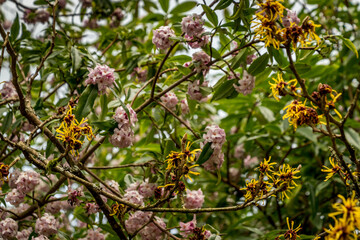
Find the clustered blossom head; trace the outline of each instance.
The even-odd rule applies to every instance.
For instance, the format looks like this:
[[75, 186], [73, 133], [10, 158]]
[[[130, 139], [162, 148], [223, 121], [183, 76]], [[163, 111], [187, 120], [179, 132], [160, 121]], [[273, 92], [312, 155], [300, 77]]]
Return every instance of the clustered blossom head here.
[[15, 88], [13, 84], [11, 83], [13, 82], [8, 81], [6, 82], [4, 82], [4, 84], [1, 90], [0, 91], [1, 96], [3, 99], [14, 98], [18, 96]]
[[175, 110], [176, 108], [177, 102], [178, 104], [178, 99], [176, 95], [172, 92], [168, 92], [164, 94], [160, 99], [163, 104], [168, 108], [171, 110]]
[[97, 85], [99, 93], [102, 94], [106, 93], [107, 88], [109, 87], [113, 87], [113, 83], [115, 82], [114, 69], [106, 65], [103, 65], [97, 64], [95, 68], [94, 69], [90, 68], [88, 68], [89, 72], [88, 77], [85, 81], [86, 86], [87, 85], [91, 85], [89, 84]]
[[[131, 235], [135, 232], [146, 223], [150, 220], [152, 213], [153, 212], [147, 212], [137, 211], [134, 213], [130, 214], [129, 218], [125, 221], [125, 225], [127, 230]], [[163, 238], [163, 234], [162, 230], [157, 227], [154, 223], [151, 223], [145, 226], [139, 233], [142, 238], [142, 239], [153, 240], [159, 240]], [[161, 218], [155, 217], [154, 220], [160, 226], [165, 229], [166, 228], [166, 224], [164, 222]]]
[[15, 206], [17, 206], [21, 203], [24, 202], [25, 194], [17, 189], [15, 188], [11, 190], [12, 191], [8, 193], [5, 200], [11, 204]]
[[210, 61], [211, 60], [209, 55], [202, 51], [198, 52], [197, 52], [192, 55], [192, 60], [194, 64], [195, 68], [199, 74], [201, 72], [204, 74], [202, 75], [206, 75], [207, 74], [209, 70], [209, 66], [208, 65]]
[[250, 94], [255, 86], [255, 77], [251, 75], [245, 70], [244, 70], [242, 79], [241, 79], [238, 81], [239, 85], [233, 84], [234, 87], [236, 91], [243, 94], [243, 95], [247, 95]]
[[288, 28], [289, 27], [294, 23], [294, 24], [299, 25], [300, 21], [300, 20], [297, 15], [296, 12], [288, 9], [286, 9], [287, 11], [287, 15], [282, 18], [283, 23], [284, 27]]
[[190, 37], [199, 36], [204, 30], [204, 21], [201, 17], [200, 15], [194, 14], [190, 16], [188, 16], [183, 18], [181, 24], [182, 28], [181, 28], [184, 33]]
[[124, 18], [124, 14], [121, 8], [116, 8], [112, 14], [111, 15], [111, 19], [109, 24], [111, 28], [118, 27], [120, 25], [120, 21]]
[[199, 188], [200, 189], [191, 191], [187, 189], [186, 191], [186, 195], [184, 199], [184, 207], [188, 209], [190, 209], [201, 208], [204, 202], [204, 197], [202, 190]]
[[33, 231], [34, 230], [30, 227], [26, 229], [24, 229], [21, 231], [17, 232], [16, 239], [19, 240], [28, 240], [30, 235]]
[[138, 120], [135, 112], [128, 103], [127, 108], [129, 112], [130, 118], [130, 119], [125, 110], [122, 106], [118, 107], [116, 110], [114, 117], [115, 121], [118, 123], [118, 127], [114, 129], [114, 134], [110, 137], [109, 141], [115, 146], [121, 148], [123, 148], [128, 147], [132, 145], [134, 141], [134, 133], [132, 129], [132, 128]]
[[58, 231], [59, 224], [55, 217], [47, 213], [44, 214], [44, 215], [36, 220], [35, 229], [36, 232], [41, 235], [49, 236], [57, 233]]
[[40, 180], [40, 174], [34, 171], [30, 170], [30, 171], [21, 172], [15, 183], [18, 191], [22, 192], [22, 193], [26, 194], [34, 190], [37, 185], [39, 184]]
[[185, 35], [185, 39], [189, 46], [194, 49], [204, 47], [207, 43], [208, 45], [209, 39], [208, 35], [204, 35], [200, 34], [197, 36], [193, 36]]
[[[61, 204], [58, 203], [58, 201], [53, 201], [48, 203], [47, 202], [45, 209], [45, 211], [51, 214], [55, 214], [59, 212], [60, 212], [61, 208], [62, 208]], [[49, 199], [50, 200], [55, 199], [52, 195]]]
[[144, 198], [138, 191], [134, 190], [129, 190], [128, 192], [127, 190], [123, 197], [124, 200], [134, 204], [136, 205], [140, 205], [140, 206], [144, 204]]
[[206, 134], [203, 135], [203, 139], [205, 140], [203, 144], [211, 143], [211, 147], [214, 151], [210, 157], [203, 165], [206, 170], [213, 171], [220, 168], [224, 160], [224, 155], [221, 150], [223, 145], [226, 140], [226, 136], [225, 131], [218, 126], [216, 125], [211, 125], [206, 127]]
[[35, 10], [26, 9], [24, 13], [24, 14], [23, 18], [26, 23], [30, 24], [34, 24], [37, 22], [46, 23], [48, 20], [50, 16], [50, 14], [47, 10], [43, 9], [39, 9], [35, 11]]
[[45, 23], [48, 21], [50, 15], [49, 12], [44, 9], [39, 9], [35, 12], [36, 15], [36, 19], [38, 22]]
[[249, 65], [258, 57], [254, 54], [250, 54], [252, 55], [248, 55], [246, 58], [246, 63]]
[[138, 81], [143, 82], [145, 82], [147, 79], [148, 72], [147, 69], [143, 69], [139, 67], [135, 67], [132, 73], [131, 72], [131, 77], [137, 77]]
[[81, 188], [76, 189], [72, 189], [69, 185], [68, 192], [68, 203], [72, 206], [77, 206], [79, 205], [81, 201], [78, 197], [79, 197], [83, 196], [83, 192]]
[[200, 239], [204, 240], [209, 238], [211, 236], [211, 232], [203, 227], [203, 228], [196, 227], [197, 222], [196, 219], [196, 215], [194, 215], [193, 220], [189, 222], [185, 223], [181, 222], [179, 223], [180, 229], [180, 235], [185, 238], [190, 239]]
[[153, 30], [153, 36], [152, 40], [153, 44], [155, 44], [157, 48], [162, 49], [166, 49], [170, 47], [173, 42], [170, 38], [170, 37], [174, 37], [176, 36], [174, 31], [168, 26], [161, 26], [159, 29]]
[[208, 87], [208, 81], [202, 81], [204, 82], [200, 84], [200, 80], [196, 80], [193, 82], [189, 82], [188, 86], [188, 90], [187, 92], [189, 95], [190, 99], [195, 100], [201, 102], [203, 102], [207, 100], [207, 96], [202, 93], [201, 91], [201, 87]]
[[234, 157], [238, 159], [242, 158], [243, 157], [245, 152], [244, 145], [245, 144], [240, 144], [236, 146], [234, 150]]
[[259, 162], [258, 158], [256, 157], [251, 157], [250, 155], [246, 155], [248, 156], [244, 159], [244, 167], [247, 168], [251, 168], [258, 164]]
[[85, 208], [87, 214], [90, 215], [94, 214], [98, 212], [99, 212], [99, 206], [95, 203], [86, 203]]
[[0, 222], [0, 236], [4, 239], [12, 239], [17, 235], [18, 227], [18, 223], [14, 220], [11, 218], [6, 218], [6, 219]]
[[139, 185], [138, 190], [139, 194], [143, 196], [144, 198], [148, 198], [153, 196], [154, 195], [154, 191], [156, 187], [157, 187], [155, 183], [149, 183], [149, 179], [147, 179]]
[[94, 230], [93, 229], [89, 229], [87, 232], [87, 236], [84, 238], [78, 239], [81, 240], [105, 240], [105, 235], [101, 233], [99, 228]]

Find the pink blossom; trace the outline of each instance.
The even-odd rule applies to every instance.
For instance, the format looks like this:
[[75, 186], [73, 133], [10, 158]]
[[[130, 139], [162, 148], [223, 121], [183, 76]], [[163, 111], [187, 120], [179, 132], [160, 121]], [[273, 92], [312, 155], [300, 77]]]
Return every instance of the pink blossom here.
[[82, 2], [82, 7], [85, 8], [91, 7], [92, 5], [92, 1], [94, 0], [80, 0], [81, 4]]
[[95, 68], [94, 69], [90, 68], [88, 68], [89, 72], [88, 77], [85, 81], [86, 86], [87, 85], [91, 84], [95, 85], [95, 83], [98, 87], [99, 93], [102, 94], [106, 93], [106, 89], [109, 87], [113, 87], [113, 84], [115, 80], [114, 72], [115, 70], [106, 65], [103, 65], [97, 64]]
[[202, 191], [200, 188], [197, 190], [189, 191], [191, 190], [186, 189], [186, 195], [184, 201], [184, 207], [188, 209], [190, 209], [201, 208], [204, 202], [204, 196]]
[[223, 166], [222, 165], [224, 161], [224, 153], [220, 152], [222, 151], [218, 149], [215, 149], [213, 153], [209, 159], [206, 162], [202, 164], [204, 166], [205, 170], [210, 171], [214, 171], [221, 168], [219, 167]]
[[45, 237], [47, 236], [41, 235], [32, 239], [33, 240], [49, 240], [49, 238]]
[[233, 84], [234, 87], [236, 91], [243, 94], [244, 95], [250, 94], [255, 86], [255, 77], [251, 75], [245, 70], [244, 69], [243, 78], [238, 81], [239, 85]]
[[131, 121], [131, 125], [134, 126], [137, 121], [138, 121], [136, 113], [131, 107], [130, 104], [127, 104], [127, 108], [129, 112], [130, 116], [130, 121], [129, 123], [129, 119], [125, 110], [122, 106], [121, 106], [116, 109], [114, 117], [115, 121], [119, 123], [118, 126], [118, 128], [120, 128], [124, 126], [129, 127], [130, 127], [130, 123]]
[[6, 20], [3, 22], [3, 26], [5, 30], [9, 30], [11, 28], [12, 24], [12, 22], [8, 20]]
[[[54, 201], [47, 203], [45, 209], [45, 211], [49, 213], [54, 214], [58, 213], [61, 209], [61, 203], [60, 205], [58, 201]], [[54, 199], [55, 199], [52, 195], [49, 199], [49, 200]]]
[[132, 73], [131, 74], [132, 77], [137, 77], [138, 81], [143, 82], [145, 82], [147, 80], [147, 76], [148, 72], [147, 69], [143, 69], [139, 67], [135, 67]]
[[43, 23], [47, 22], [49, 18], [50, 15], [49, 12], [44, 9], [38, 9], [38, 11], [37, 9], [35, 13], [36, 15], [36, 21]]
[[194, 63], [195, 68], [199, 74], [200, 71], [201, 73], [202, 71], [205, 76], [207, 74], [209, 70], [209, 66], [206, 65], [211, 61], [209, 60], [211, 60], [209, 55], [202, 51], [198, 52], [197, 52], [192, 55], [192, 59]]
[[37, 219], [36, 221], [35, 228], [35, 232], [41, 235], [49, 236], [57, 233], [58, 231], [59, 224], [55, 217], [47, 213], [45, 213], [42, 217]]
[[59, 0], [58, 3], [59, 8], [60, 8], [64, 9], [66, 6], [67, 0]]
[[14, 98], [18, 96], [16, 90], [14, 86], [11, 81], [6, 81], [3, 86], [1, 90], [0, 89], [0, 93], [3, 99], [12, 98]]
[[239, 144], [241, 145], [237, 145], [234, 150], [234, 157], [238, 159], [242, 158], [245, 152], [244, 145], [245, 144]]
[[[160, 240], [164, 239], [164, 234], [162, 230], [157, 227], [154, 223], [149, 223], [146, 227], [142, 229], [139, 233], [142, 239], [143, 240]], [[158, 217], [154, 217], [154, 219], [158, 225], [164, 229], [166, 229], [166, 225], [162, 219]]]
[[224, 129], [223, 129], [216, 125], [210, 125], [205, 128], [206, 132], [207, 130], [206, 134], [203, 135], [203, 139], [205, 140], [204, 145], [209, 142], [211, 142], [212, 143], [211, 148], [219, 150], [221, 150], [223, 144], [225, 143], [226, 139], [226, 135]]
[[29, 171], [21, 172], [18, 178], [15, 183], [19, 191], [25, 194], [30, 192], [34, 190], [36, 186], [40, 183], [40, 174], [32, 170]]
[[29, 237], [33, 230], [32, 227], [30, 227], [21, 231], [17, 232], [16, 239], [19, 240], [28, 240]]
[[181, 222], [179, 223], [180, 229], [180, 234], [181, 236], [186, 238], [190, 236], [193, 232], [196, 227], [197, 222], [196, 219], [196, 215], [194, 215], [193, 220], [186, 223]]
[[251, 157], [249, 154], [244, 160], [244, 167], [247, 168], [251, 168], [255, 166], [259, 163], [259, 161], [257, 157]]
[[129, 190], [131, 191], [126, 191], [126, 192], [123, 197], [123, 200], [127, 201], [136, 205], [143, 205], [144, 203], [144, 198], [138, 191], [134, 190]]
[[89, 229], [86, 237], [84, 238], [78, 239], [81, 240], [105, 240], [105, 235], [101, 233], [99, 228], [95, 230], [91, 229]]
[[175, 110], [176, 108], [177, 102], [178, 104], [178, 99], [176, 95], [172, 92], [168, 92], [164, 94], [160, 99], [163, 104], [168, 108], [171, 110]]
[[155, 44], [157, 48], [162, 49], [166, 49], [170, 47], [173, 42], [170, 38], [170, 37], [174, 37], [176, 36], [174, 31], [168, 26], [161, 26], [159, 29], [153, 30], [153, 36], [152, 40], [153, 44]]
[[191, 37], [200, 35], [204, 30], [203, 24], [204, 26], [204, 20], [202, 19], [200, 15], [194, 14], [190, 16], [188, 16], [183, 18], [181, 23], [182, 27], [182, 31], [186, 34]]
[[208, 81], [204, 81], [200, 86], [200, 80], [195, 80], [194, 82], [190, 82], [188, 85], [188, 92], [190, 99], [199, 101], [200, 102], [206, 101], [207, 100], [207, 96], [203, 95], [203, 94], [201, 91], [200, 87], [207, 87], [208, 85]]
[[68, 192], [68, 203], [72, 206], [78, 206], [80, 203], [81, 202], [79, 198], [77, 197], [83, 196], [83, 192], [81, 188], [80, 188], [73, 190], [69, 185]]
[[148, 198], [154, 195], [154, 191], [156, 187], [156, 184], [154, 183], [149, 183], [149, 179], [146, 179], [145, 181], [140, 184], [138, 190], [139, 194], [143, 196], [144, 198]]
[[258, 57], [254, 54], [250, 54], [252, 55], [248, 55], [246, 58], [246, 63], [249, 65]]
[[284, 27], [288, 28], [289, 27], [293, 24], [291, 23], [293, 23], [297, 25], [300, 23], [300, 19], [298, 17], [296, 13], [296, 11], [291, 11], [293, 10], [286, 9], [287, 11], [287, 16], [284, 16], [282, 19]]
[[209, 38], [208, 35], [205, 35], [201, 36], [202, 34], [197, 35], [199, 36], [193, 36], [185, 35], [185, 39], [190, 47], [195, 49], [198, 48], [204, 47], [209, 42]]
[[114, 131], [114, 134], [110, 137], [109, 141], [116, 147], [123, 148], [128, 147], [132, 145], [134, 141], [134, 133], [130, 127], [123, 127], [120, 129], [116, 128]]
[[125, 221], [125, 225], [128, 232], [131, 234], [135, 232], [137, 230], [143, 225], [149, 221], [152, 213], [150, 212], [135, 211], [137, 212], [130, 214], [129, 218]]
[[0, 235], [3, 239], [7, 240], [8, 239], [12, 239], [17, 235], [18, 227], [18, 223], [14, 220], [11, 218], [6, 218], [6, 219], [0, 222]]
[[94, 214], [98, 212], [99, 212], [99, 206], [95, 203], [86, 203], [85, 208], [86, 211], [88, 215]]
[[9, 176], [9, 180], [8, 184], [10, 188], [16, 188], [17, 186], [16, 182], [21, 173], [19, 169], [16, 168], [12, 173], [11, 172]]

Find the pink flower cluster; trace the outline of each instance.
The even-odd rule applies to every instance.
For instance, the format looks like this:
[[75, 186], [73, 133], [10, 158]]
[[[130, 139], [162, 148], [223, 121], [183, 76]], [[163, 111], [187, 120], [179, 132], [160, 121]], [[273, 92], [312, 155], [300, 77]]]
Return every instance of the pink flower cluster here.
[[3, 239], [7, 240], [8, 239], [12, 239], [17, 235], [18, 227], [18, 223], [14, 220], [11, 218], [6, 218], [6, 219], [0, 222], [0, 235]]
[[197, 190], [189, 191], [191, 190], [186, 189], [186, 195], [184, 201], [184, 207], [188, 209], [190, 209], [201, 208], [204, 202], [204, 196], [202, 191], [200, 188]]
[[188, 91], [187, 91], [190, 97], [190, 99], [195, 100], [201, 102], [203, 102], [207, 100], [207, 96], [203, 95], [203, 94], [201, 91], [200, 87], [208, 87], [208, 81], [203, 81], [202, 85], [201, 83], [200, 85], [200, 80], [195, 80], [194, 82], [190, 82], [188, 85]]
[[243, 95], [247, 95], [250, 94], [255, 86], [255, 80], [256, 78], [248, 73], [245, 69], [243, 73], [243, 78], [238, 81], [239, 85], [233, 84], [234, 87], [236, 91], [243, 94]]
[[49, 240], [49, 238], [45, 237], [47, 236], [41, 235], [32, 239], [33, 240]]
[[143, 69], [139, 67], [135, 67], [132, 73], [131, 72], [131, 77], [137, 77], [138, 81], [143, 82], [145, 82], [147, 80], [147, 76], [148, 72], [147, 69]]
[[72, 189], [69, 185], [68, 192], [68, 203], [72, 206], [78, 206], [80, 203], [81, 202], [79, 198], [77, 197], [83, 196], [83, 192], [81, 188], [76, 189]]
[[8, 81], [6, 83], [5, 81], [3, 87], [0, 91], [1, 97], [4, 99], [16, 97], [18, 96], [15, 88], [13, 84], [11, 83], [13, 82]]
[[[58, 201], [53, 201], [48, 203], [47, 202], [45, 209], [45, 211], [49, 213], [54, 214], [58, 213], [61, 209], [62, 206], [61, 205]], [[49, 199], [49, 200], [54, 199], [55, 199], [52, 195]]]
[[86, 86], [87, 85], [91, 84], [99, 86], [98, 87], [99, 93], [102, 94], [106, 93], [106, 89], [109, 87], [112, 87], [115, 80], [114, 72], [115, 70], [106, 65], [103, 65], [97, 64], [95, 68], [94, 69], [90, 68], [88, 68], [89, 72], [88, 77], [85, 81]]
[[31, 24], [36, 24], [34, 23], [39, 22], [43, 23], [47, 22], [50, 16], [49, 12], [48, 12], [44, 9], [39, 9], [34, 12], [33, 10], [27, 9], [26, 9], [24, 13], [24, 14], [23, 18], [26, 23]]
[[291, 10], [287, 9], [287, 16], [284, 16], [282, 19], [284, 27], [289, 28], [292, 24], [293, 23], [297, 25], [300, 23], [300, 20], [297, 15], [296, 12]]
[[176, 36], [174, 31], [168, 26], [161, 26], [159, 29], [153, 30], [153, 36], [152, 41], [155, 46], [160, 49], [166, 49], [170, 47], [173, 42], [170, 38], [170, 37], [174, 37]]
[[149, 183], [149, 179], [145, 179], [145, 181], [140, 183], [141, 182], [137, 182], [130, 184], [130, 185], [126, 190], [126, 191], [130, 191], [134, 190], [138, 191], [140, 195], [144, 198], [148, 198], [153, 196], [156, 188], [157, 187], [155, 183]]
[[163, 104], [168, 108], [169, 108], [169, 109], [174, 111], [176, 108], [177, 102], [178, 104], [178, 99], [176, 95], [172, 92], [168, 92], [164, 94], [160, 99]]
[[114, 129], [114, 134], [110, 137], [109, 141], [115, 146], [121, 148], [123, 148], [128, 147], [132, 145], [134, 141], [134, 133], [131, 127], [134, 126], [137, 121], [138, 121], [137, 116], [135, 112], [128, 103], [127, 107], [129, 111], [130, 116], [128, 117], [125, 110], [122, 106], [117, 108], [115, 112], [114, 118], [117, 123], [118, 123], [118, 128]]
[[96, 213], [99, 212], [99, 206], [95, 203], [86, 203], [85, 208], [86, 211], [88, 215], [91, 215]]
[[209, 70], [209, 66], [206, 65], [211, 61], [209, 60], [211, 60], [209, 55], [202, 51], [198, 52], [197, 52], [192, 55], [192, 60], [194, 64], [195, 68], [196, 69], [198, 73], [203, 72], [203, 75], [205, 75], [207, 74]]
[[111, 28], [118, 27], [120, 25], [120, 21], [124, 18], [124, 14], [121, 8], [116, 8], [112, 14], [111, 15], [111, 19], [109, 25]]
[[210, 158], [206, 161], [203, 165], [206, 170], [213, 171], [220, 168], [224, 160], [224, 155], [221, 150], [223, 145], [226, 140], [226, 136], [225, 131], [218, 126], [216, 125], [211, 125], [206, 127], [207, 132], [203, 135], [204, 140], [205, 140], [203, 144], [205, 145], [206, 143], [211, 142], [211, 147], [214, 151]]
[[259, 159], [256, 157], [251, 157], [249, 154], [244, 160], [244, 167], [247, 168], [251, 168], [255, 166], [259, 163]]
[[[130, 214], [129, 218], [125, 222], [125, 226], [127, 230], [131, 235], [151, 219], [152, 212], [147, 212], [137, 211], [134, 213]], [[163, 232], [153, 223], [148, 223], [143, 229], [139, 231], [140, 236], [145, 240], [158, 240], [163, 239]], [[160, 226], [165, 229], [166, 228], [166, 224], [164, 222], [161, 218], [155, 217], [154, 220]]]
[[258, 57], [254, 54], [250, 54], [252, 55], [248, 55], [246, 58], [246, 63], [249, 65]]
[[31, 233], [32, 233], [33, 229], [30, 227], [21, 231], [17, 232], [16, 239], [19, 240], [28, 240]]
[[[193, 220], [186, 223], [181, 222], [179, 223], [180, 229], [180, 235], [185, 238], [187, 238], [191, 235], [195, 233], [198, 228], [196, 227], [197, 223], [196, 219], [196, 215], [194, 215]], [[202, 234], [205, 239], [207, 239], [211, 236], [211, 232], [209, 230], [205, 230]]]
[[123, 197], [124, 200], [134, 204], [137, 205], [141, 205], [141, 207], [144, 203], [144, 197], [136, 190], [127, 190]]
[[42, 217], [37, 219], [36, 221], [35, 228], [36, 233], [40, 234], [41, 235], [49, 236], [57, 233], [58, 232], [59, 224], [55, 217], [47, 213], [45, 213]]
[[182, 32], [191, 37], [198, 36], [204, 31], [204, 21], [201, 17], [200, 15], [194, 14], [190, 16], [188, 16], [183, 18], [181, 24], [182, 28]]
[[234, 157], [238, 159], [242, 158], [245, 152], [244, 148], [244, 144], [239, 144], [241, 145], [237, 145], [234, 150]]
[[37, 185], [39, 184], [40, 180], [40, 174], [34, 171], [30, 170], [31, 171], [20, 172], [15, 170], [10, 176], [9, 185], [9, 186], [13, 188], [11, 192], [7, 194], [6, 201], [10, 202], [12, 205], [17, 206], [24, 201], [24, 198], [26, 194], [34, 190]]
[[105, 235], [101, 233], [99, 228], [95, 230], [91, 229], [89, 229], [87, 233], [87, 236], [84, 238], [78, 239], [81, 240], [105, 240]]

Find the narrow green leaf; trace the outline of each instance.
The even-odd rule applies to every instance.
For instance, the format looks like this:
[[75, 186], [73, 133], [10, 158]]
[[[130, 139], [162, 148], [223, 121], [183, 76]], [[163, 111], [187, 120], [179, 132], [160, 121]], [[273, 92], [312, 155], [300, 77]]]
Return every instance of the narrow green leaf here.
[[80, 68], [82, 59], [81, 58], [79, 51], [76, 47], [72, 46], [71, 49], [71, 57], [72, 61], [73, 71], [74, 72], [78, 70]]
[[316, 135], [315, 135], [310, 127], [302, 127], [297, 129], [296, 133], [301, 135], [305, 137], [311, 141], [315, 143], [317, 143], [317, 139]]
[[267, 53], [263, 55], [254, 60], [254, 61], [250, 66], [248, 70], [248, 73], [254, 76], [255, 76], [259, 74], [265, 70], [267, 66], [267, 64], [269, 60], [269, 56]]
[[11, 125], [13, 118], [13, 112], [11, 111], [9, 112], [8, 112], [4, 119], [3, 124], [1, 129], [1, 133], [2, 132], [4, 133], [8, 131]]
[[219, 10], [224, 9], [230, 5], [233, 1], [234, 0], [221, 0], [217, 5], [214, 10]]
[[186, 12], [194, 8], [197, 4], [197, 2], [195, 1], [189, 1], [181, 3], [176, 6], [171, 10], [170, 14], [177, 14], [181, 13]]
[[233, 91], [234, 88], [233, 85], [236, 81], [232, 80], [227, 80], [229, 81], [225, 81], [219, 88], [217, 88], [211, 100], [212, 101], [214, 101], [222, 99], [227, 97], [231, 95]]
[[203, 4], [202, 7], [209, 21], [216, 27], [218, 24], [218, 18], [215, 12], [209, 7]]
[[260, 106], [258, 107], [261, 113], [268, 122], [271, 122], [275, 120], [274, 113], [268, 108], [264, 106]]
[[169, 8], [169, 0], [159, 0], [160, 5], [163, 10], [163, 11], [167, 13]]
[[211, 156], [214, 151], [211, 147], [212, 142], [208, 142], [203, 148], [201, 153], [197, 161], [197, 164], [201, 165], [202, 164], [206, 162]]
[[98, 95], [98, 90], [96, 86], [94, 85], [89, 85], [81, 95], [79, 99], [78, 106], [77, 104], [75, 116], [78, 121], [79, 121], [83, 120], [81, 119], [87, 117], [93, 107], [95, 100]]
[[18, 37], [20, 30], [20, 24], [18, 15], [16, 15], [16, 17], [11, 27], [10, 32], [10, 36], [12, 40], [14, 40]]
[[113, 119], [109, 120], [103, 121], [95, 121], [91, 122], [91, 125], [96, 127], [100, 129], [101, 130], [103, 130], [109, 132], [113, 132], [113, 131], [118, 125], [118, 123]]
[[358, 59], [359, 57], [359, 55], [357, 50], [355, 46], [351, 41], [350, 39], [345, 38], [342, 36], [336, 36], [339, 38], [343, 40], [344, 45], [350, 49], [356, 56]]
[[346, 138], [350, 144], [357, 148], [359, 151], [360, 149], [360, 138], [359, 133], [358, 133], [354, 130], [350, 128], [349, 128], [345, 130], [345, 134]]
[[108, 107], [107, 106], [108, 102], [107, 100], [107, 96], [106, 94], [102, 94], [100, 98], [101, 109], [100, 120], [103, 120], [105, 117], [108, 111]]

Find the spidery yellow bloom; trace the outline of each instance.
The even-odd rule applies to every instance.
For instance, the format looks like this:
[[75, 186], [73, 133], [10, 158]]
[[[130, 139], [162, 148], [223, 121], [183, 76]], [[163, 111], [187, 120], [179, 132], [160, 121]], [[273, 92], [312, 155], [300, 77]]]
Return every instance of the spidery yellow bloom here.
[[354, 231], [355, 229], [354, 225], [352, 222], [348, 222], [346, 218], [345, 218], [338, 219], [334, 218], [335, 224], [329, 226], [329, 229], [325, 229], [325, 232], [329, 235], [325, 236], [325, 240], [356, 240], [357, 236]]
[[271, 163], [270, 164], [271, 157], [271, 155], [267, 161], [264, 157], [264, 161], [260, 163], [259, 167], [258, 168], [260, 173], [265, 174], [269, 177], [269, 172], [272, 172], [273, 168], [273, 167], [271, 166], [276, 164], [275, 162]]
[[288, 230], [281, 236], [283, 236], [285, 240], [296, 240], [297, 238], [301, 238], [299, 234], [298, 236], [298, 232], [301, 228], [301, 224], [296, 228], [294, 230], [294, 220], [293, 222], [292, 220], [290, 225], [289, 219], [287, 216], [287, 222]]
[[327, 181], [331, 178], [337, 173], [339, 173], [341, 176], [341, 173], [343, 173], [341, 168], [335, 161], [335, 159], [330, 157], [329, 159], [330, 165], [331, 163], [332, 168], [329, 168], [325, 166], [322, 166], [325, 168], [321, 169], [322, 172], [326, 172], [328, 173], [325, 180], [323, 181]]
[[190, 150], [190, 149], [192, 145], [192, 143], [190, 142], [188, 142], [184, 151], [185, 152], [180, 153], [181, 156], [185, 156], [186, 160], [189, 162], [193, 162], [195, 159], [197, 152], [199, 152], [202, 150], [200, 149], [195, 149], [191, 151]]
[[337, 195], [342, 201], [342, 203], [336, 203], [331, 206], [334, 208], [335, 212], [329, 214], [330, 217], [335, 218], [335, 216], [341, 215], [346, 218], [349, 222], [353, 222], [356, 227], [359, 228], [360, 226], [360, 208], [358, 205], [358, 200], [354, 198], [356, 197], [356, 193], [353, 191], [352, 195], [350, 198], [346, 199], [341, 195]]
[[302, 27], [303, 31], [304, 31], [304, 35], [308, 42], [315, 40], [319, 45], [320, 39], [316, 33], [315, 34], [316, 27], [320, 27], [322, 25], [315, 24], [312, 20], [306, 19], [305, 19], [301, 27]]
[[75, 117], [72, 113], [72, 109], [71, 105], [68, 105], [69, 109], [58, 129], [55, 131], [59, 134], [56, 137], [67, 144], [74, 153], [74, 149], [78, 154], [78, 151], [81, 147], [83, 143], [84, 142], [80, 139], [84, 136], [86, 136], [89, 141], [94, 137], [91, 126], [87, 125], [87, 120], [83, 119], [79, 123]]
[[122, 212], [125, 208], [125, 205], [121, 204], [120, 204], [117, 202], [113, 204], [112, 207], [112, 213], [109, 215], [112, 216], [116, 215], [118, 217]]
[[282, 21], [283, 16], [283, 12], [285, 9], [285, 7], [279, 2], [283, 2], [283, 0], [267, 0], [264, 2], [262, 2], [257, 5], [260, 7], [259, 11], [257, 11], [256, 16], [260, 19], [266, 19], [270, 21], [275, 21], [277, 20]]
[[273, 79], [275, 83], [273, 83], [269, 82], [271, 91], [272, 91], [272, 95], [277, 101], [281, 101], [280, 100], [279, 96], [286, 96], [287, 94], [286, 87], [294, 94], [298, 96], [299, 95], [295, 92], [301, 88], [296, 88], [297, 82], [297, 80], [295, 79], [285, 82], [282, 76], [282, 74], [278, 73], [277, 78], [272, 78], [272, 81]]

